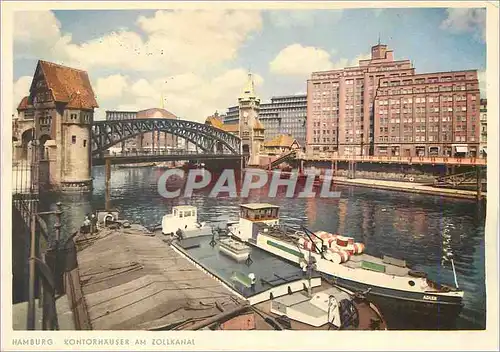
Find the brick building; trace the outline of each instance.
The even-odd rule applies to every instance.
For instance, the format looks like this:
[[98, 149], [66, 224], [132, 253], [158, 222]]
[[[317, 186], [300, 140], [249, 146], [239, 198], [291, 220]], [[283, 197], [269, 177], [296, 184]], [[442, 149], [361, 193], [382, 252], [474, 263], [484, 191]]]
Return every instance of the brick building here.
[[384, 78], [380, 80], [375, 98], [374, 111], [374, 127], [375, 155], [402, 156], [477, 156], [479, 151], [480, 131], [479, 103], [480, 99], [477, 75], [475, 70], [465, 71], [419, 74], [408, 77], [398, 77]]
[[[478, 151], [479, 129], [479, 95], [477, 75], [476, 71], [467, 71], [416, 75], [411, 61], [407, 59], [395, 60], [393, 52], [384, 45], [379, 43], [371, 48], [371, 59], [359, 60], [359, 66], [313, 73], [307, 85], [307, 153], [332, 152], [342, 155], [452, 155], [474, 155]], [[427, 101], [428, 95], [432, 102]]]
[[359, 61], [359, 66], [335, 70], [312, 73], [311, 79], [307, 83], [307, 135], [308, 153], [322, 151], [337, 152], [341, 155], [368, 155], [371, 151], [370, 144], [373, 140], [373, 100], [375, 96], [379, 80], [385, 77], [396, 77], [414, 75], [414, 70], [410, 60], [394, 60], [393, 51], [387, 49], [386, 45], [379, 44], [371, 48], [371, 59]]

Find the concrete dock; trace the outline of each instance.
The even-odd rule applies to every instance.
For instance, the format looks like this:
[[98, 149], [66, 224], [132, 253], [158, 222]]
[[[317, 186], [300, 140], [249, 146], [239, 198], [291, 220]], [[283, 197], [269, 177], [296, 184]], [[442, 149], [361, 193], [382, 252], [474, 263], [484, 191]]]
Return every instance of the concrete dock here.
[[189, 326], [204, 320], [210, 319], [244, 305], [243, 300], [239, 298], [220, 282], [202, 271], [159, 238], [149, 234], [147, 230], [138, 226], [131, 229], [103, 229], [94, 235], [80, 235], [75, 242], [81, 250], [77, 253], [79, 278], [91, 330], [128, 330], [189, 329]]
[[[435, 195], [458, 198], [469, 199], [476, 199], [477, 195], [476, 191], [434, 187], [420, 183], [389, 181], [369, 179], [351, 179], [344, 177], [333, 177], [333, 184], [352, 186], [357, 186], [378, 189], [424, 194]], [[481, 192], [482, 197], [486, 198], [486, 192]]]
[[[62, 295], [56, 299], [56, 307], [59, 330], [75, 330], [73, 314], [66, 295]], [[13, 318], [13, 330], [26, 330], [27, 322], [28, 302], [23, 302], [13, 305], [12, 320]], [[43, 309], [39, 304], [39, 300], [35, 299], [35, 330], [42, 330]]]

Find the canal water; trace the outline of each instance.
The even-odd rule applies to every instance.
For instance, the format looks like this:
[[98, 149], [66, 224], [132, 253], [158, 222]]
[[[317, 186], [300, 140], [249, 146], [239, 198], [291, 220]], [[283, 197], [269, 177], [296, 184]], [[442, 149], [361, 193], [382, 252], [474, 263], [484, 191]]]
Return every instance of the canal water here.
[[[486, 309], [485, 276], [485, 244], [484, 240], [485, 218], [485, 205], [473, 201], [355, 187], [335, 186], [335, 190], [340, 192], [340, 198], [286, 198], [282, 191], [277, 197], [269, 198], [267, 188], [251, 193], [247, 199], [224, 197], [210, 198], [207, 191], [196, 192], [191, 198], [164, 199], [158, 194], [157, 181], [164, 170], [156, 168], [113, 168], [111, 182], [111, 206], [121, 211], [122, 217], [147, 226], [159, 224], [163, 215], [170, 212], [173, 205], [188, 204], [198, 206], [199, 220], [209, 222], [238, 218], [238, 204], [250, 202], [266, 202], [281, 205], [281, 222], [354, 237], [356, 241], [365, 242], [367, 254], [378, 256], [387, 255], [406, 260], [415, 270], [428, 272], [430, 278], [443, 283], [454, 284], [454, 279], [451, 264], [442, 260], [444, 253], [453, 253], [459, 286], [465, 291], [464, 308], [457, 322], [457, 329], [484, 329]], [[92, 195], [82, 196], [54, 195], [44, 199], [43, 208], [54, 209], [56, 200], [63, 203], [63, 229], [66, 234], [80, 227], [85, 215], [93, 209], [103, 209], [105, 200], [104, 171], [103, 167], [94, 167], [94, 190]]]

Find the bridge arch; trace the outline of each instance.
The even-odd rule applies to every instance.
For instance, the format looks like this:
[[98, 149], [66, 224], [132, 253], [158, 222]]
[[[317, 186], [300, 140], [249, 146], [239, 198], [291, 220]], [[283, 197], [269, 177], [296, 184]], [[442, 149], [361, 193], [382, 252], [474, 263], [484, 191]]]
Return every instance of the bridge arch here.
[[215, 148], [220, 149], [220, 146], [226, 147], [228, 154], [240, 154], [240, 139], [236, 136], [206, 124], [190, 121], [174, 119], [157, 118], [153, 119], [135, 119], [125, 120], [95, 121], [92, 127], [92, 154], [97, 155], [104, 153], [107, 149], [128, 139], [149, 132], [166, 132], [172, 135], [180, 137], [196, 145], [204, 151], [214, 151]]

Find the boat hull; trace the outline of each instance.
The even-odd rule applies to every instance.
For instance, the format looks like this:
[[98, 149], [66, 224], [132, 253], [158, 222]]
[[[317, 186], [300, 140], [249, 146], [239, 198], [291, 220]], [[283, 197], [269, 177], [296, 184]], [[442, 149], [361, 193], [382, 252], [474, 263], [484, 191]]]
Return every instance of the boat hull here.
[[416, 292], [403, 291], [376, 286], [343, 278], [336, 277], [323, 272], [326, 277], [330, 279], [338, 285], [354, 292], [366, 292], [365, 297], [380, 307], [388, 324], [389, 329], [451, 329], [455, 328], [457, 318], [463, 308], [462, 299], [459, 297], [453, 297]]
[[[402, 290], [392, 287], [385, 287], [371, 283], [368, 277], [374, 274], [367, 272], [364, 278], [353, 279], [347, 275], [338, 275], [339, 268], [347, 273], [349, 270], [323, 259], [316, 259], [321, 261], [317, 266], [317, 270], [340, 286], [352, 291], [365, 293], [367, 298], [380, 306], [385, 316], [386, 312], [402, 320], [394, 319], [387, 319], [389, 328], [398, 329], [414, 328], [441, 329], [453, 328], [457, 317], [460, 313], [462, 308], [462, 296], [437, 292], [429, 292], [414, 290]], [[296, 248], [291, 248], [284, 242], [260, 235], [258, 241], [249, 241], [249, 243], [299, 266], [301, 252]]]

